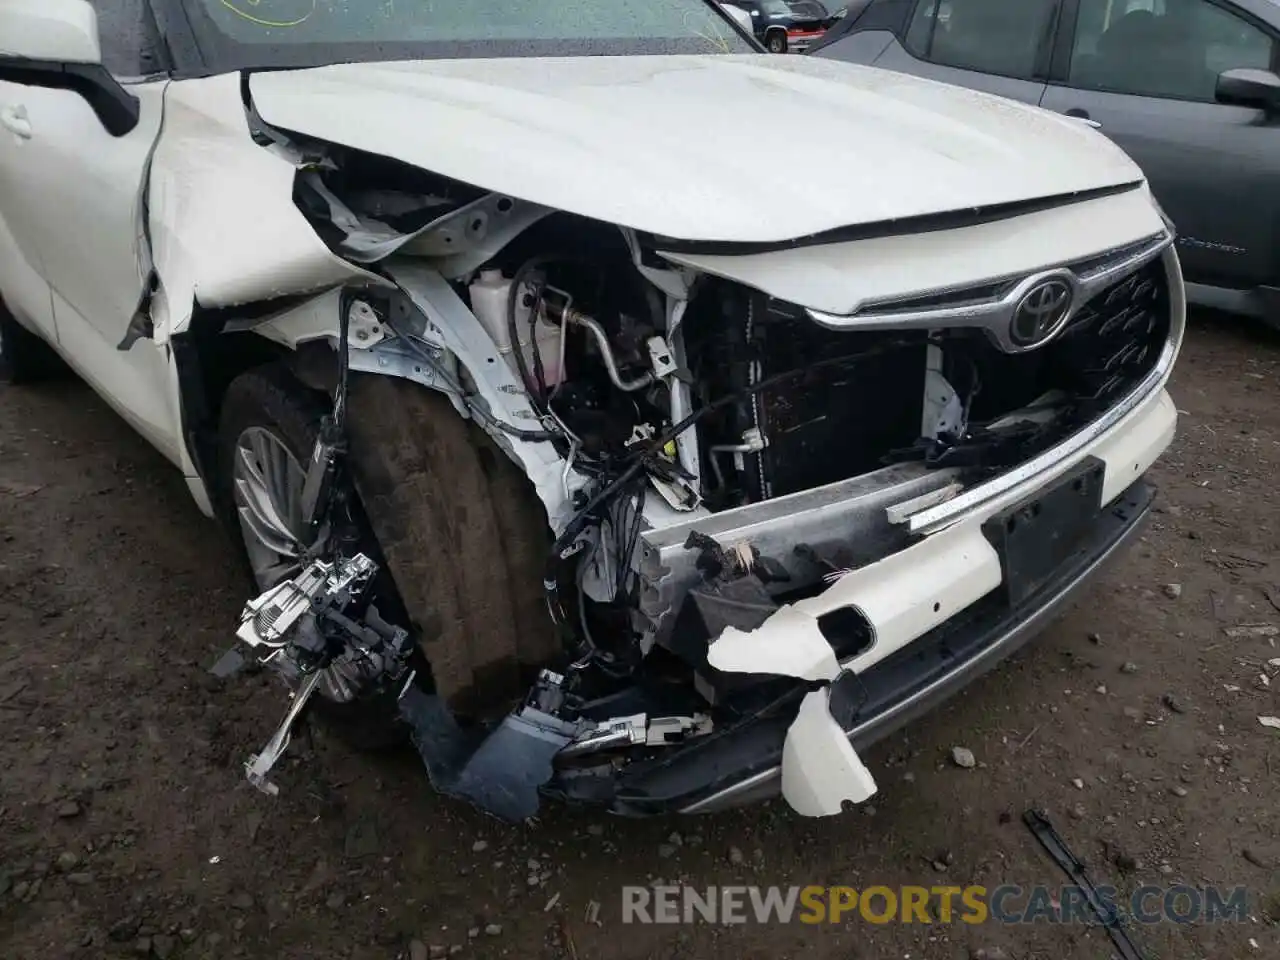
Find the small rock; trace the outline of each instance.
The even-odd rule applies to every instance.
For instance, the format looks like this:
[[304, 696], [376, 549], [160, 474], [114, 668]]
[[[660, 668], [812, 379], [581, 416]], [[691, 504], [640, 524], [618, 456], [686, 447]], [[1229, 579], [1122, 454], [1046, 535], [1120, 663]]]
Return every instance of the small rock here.
[[658, 848], [658, 854], [660, 858], [666, 859], [672, 857], [676, 852], [676, 847], [671, 844], [661, 844]]
[[1158, 868], [1159, 872], [1163, 875], [1170, 875], [1174, 872], [1174, 868], [1169, 864], [1161, 864]]
[[139, 956], [146, 957], [150, 955], [152, 948], [152, 941], [150, 937], [139, 937], [135, 943], [133, 949], [134, 953]]
[[499, 923], [490, 923], [485, 926], [484, 931], [485, 935], [493, 937], [500, 936], [504, 930]]
[[602, 825], [593, 823], [587, 826], [587, 832], [589, 835], [598, 837], [603, 835], [604, 829]]
[[376, 827], [371, 821], [361, 820], [353, 824], [347, 832], [344, 843], [344, 854], [349, 858], [356, 859], [374, 855], [379, 851], [379, 842]]
[[58, 817], [64, 819], [69, 819], [77, 817], [82, 813], [82, 809], [79, 803], [73, 800], [69, 800], [59, 805], [56, 812]]
[[448, 949], [448, 956], [454, 956], [461, 953], [464, 949], [461, 944], [453, 944]]
[[419, 940], [411, 940], [408, 947], [409, 960], [428, 960], [429, 954], [427, 946]]
[[20, 881], [13, 885], [13, 894], [14, 898], [20, 901], [25, 899], [30, 889], [30, 884], [26, 881]]
[[1106, 695], [1108, 692], [1108, 687], [1104, 684], [1100, 684], [1095, 688], [1095, 692], [1101, 695]]
[[488, 842], [484, 840], [476, 840], [472, 846], [472, 852], [477, 853], [484, 852], [489, 846]]
[[345, 905], [345, 897], [343, 893], [339, 891], [334, 891], [326, 900], [325, 906], [331, 910], [339, 910]]
[[78, 854], [73, 851], [68, 850], [60, 853], [56, 861], [56, 865], [59, 870], [64, 873], [72, 870], [80, 863], [80, 858]]
[[674, 832], [669, 835], [668, 840], [669, 843], [677, 847], [681, 846], [684, 843], [682, 835], [678, 832]]
[[159, 934], [152, 938], [152, 951], [159, 960], [168, 960], [173, 954], [176, 948], [176, 943], [175, 938], [169, 935]]
[[915, 773], [908, 771], [903, 774], [903, 781], [907, 783], [914, 783], [916, 779]]
[[183, 928], [179, 931], [178, 935], [182, 942], [188, 945], [195, 942], [198, 937], [197, 931], [191, 928]]
[[92, 875], [87, 872], [73, 872], [68, 874], [66, 878], [68, 883], [75, 886], [86, 886], [92, 883], [93, 879]]
[[976, 765], [976, 759], [972, 751], [965, 747], [957, 746], [952, 748], [951, 755], [954, 764], [959, 767], [967, 769], [973, 769]]
[[1088, 634], [1088, 640], [1096, 645], [1101, 645], [1103, 641], [1101, 636], [1097, 632], [1092, 632]]
[[971, 951], [970, 956], [971, 960], [1009, 960], [1009, 954], [1002, 948], [995, 946], [978, 948]]
[[429, 960], [442, 960], [448, 955], [448, 950], [446, 946], [442, 945], [431, 945], [428, 952]]
[[1241, 856], [1250, 863], [1262, 869], [1270, 869], [1270, 864], [1266, 859], [1256, 851], [1248, 847], [1241, 849]]
[[1122, 851], [1117, 851], [1113, 854], [1112, 861], [1121, 872], [1130, 873], [1134, 872], [1138, 869], [1139, 865], [1136, 859]]
[[254, 900], [251, 894], [243, 891], [233, 895], [230, 902], [232, 907], [238, 910], [250, 910], [254, 905]]
[[474, 939], [479, 937], [481, 931], [479, 927], [472, 927], [468, 929], [467, 934], [468, 939]]
[[112, 940], [118, 942], [124, 942], [133, 938], [136, 934], [140, 926], [140, 921], [137, 917], [128, 916], [118, 920], [108, 928], [108, 937]]
[[1175, 713], [1182, 714], [1186, 713], [1186, 705], [1171, 693], [1166, 693], [1162, 698], [1162, 703], [1170, 710]]
[[1177, 599], [1181, 597], [1182, 593], [1182, 585], [1177, 583], [1169, 583], [1162, 586], [1162, 589], [1165, 596], [1171, 599]]
[[728, 851], [728, 859], [731, 864], [736, 865], [740, 865], [744, 863], [745, 859], [744, 855], [740, 848], [735, 846], [731, 846]]
[[1076, 819], [1083, 819], [1087, 816], [1087, 812], [1083, 804], [1077, 803], [1070, 810], [1071, 816]]
[[1133, 707], [1124, 707], [1123, 710], [1124, 716], [1132, 720], [1141, 720], [1143, 717], [1143, 712], [1139, 708]]
[[1121, 673], [1129, 675], [1135, 674], [1140, 670], [1136, 663], [1128, 661], [1121, 666]]
[[1085, 786], [1083, 779], [1079, 778], [1074, 778], [1071, 782], [1074, 787], [1079, 790], [1083, 790]]
[[1188, 794], [1188, 790], [1184, 787], [1180, 785], [1176, 785], [1171, 788], [1171, 792], [1174, 796], [1181, 797], [1186, 797]]
[[941, 859], [936, 859], [931, 862], [931, 865], [936, 872], [946, 872], [947, 868], [947, 864]]

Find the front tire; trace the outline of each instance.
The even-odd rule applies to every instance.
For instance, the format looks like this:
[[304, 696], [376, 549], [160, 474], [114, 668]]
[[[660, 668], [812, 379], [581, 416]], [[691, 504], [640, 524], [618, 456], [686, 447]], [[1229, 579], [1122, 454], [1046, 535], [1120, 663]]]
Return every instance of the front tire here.
[[352, 374], [348, 399], [349, 464], [362, 502], [412, 624], [408, 624], [429, 663], [436, 691], [456, 714], [477, 718], [506, 713], [525, 692], [535, 672], [561, 653], [560, 641], [547, 610], [542, 578], [551, 538], [544, 507], [524, 474], [475, 423], [461, 419], [446, 396], [403, 379], [378, 375]]
[[[351, 374], [347, 402], [348, 469], [355, 482], [357, 522], [369, 555], [383, 565], [373, 589], [380, 614], [410, 630], [421, 651], [435, 690], [459, 716], [477, 718], [504, 714], [522, 697], [535, 671], [560, 654], [560, 642], [546, 609], [541, 576], [551, 538], [542, 505], [522, 472], [479, 428], [459, 417], [445, 396], [405, 380], [377, 375]], [[220, 421], [219, 500], [259, 591], [296, 573], [301, 549], [300, 510], [294, 505], [322, 416], [329, 410], [326, 396], [300, 386], [283, 364], [242, 373], [226, 391]], [[343, 738], [360, 747], [379, 747], [404, 738], [394, 697], [336, 703], [323, 681], [313, 704]], [[252, 499], [276, 491], [266, 510]]]
[[766, 40], [766, 48], [770, 53], [779, 54], [786, 54], [788, 47], [787, 37], [784, 31], [778, 30], [774, 30], [767, 35]]

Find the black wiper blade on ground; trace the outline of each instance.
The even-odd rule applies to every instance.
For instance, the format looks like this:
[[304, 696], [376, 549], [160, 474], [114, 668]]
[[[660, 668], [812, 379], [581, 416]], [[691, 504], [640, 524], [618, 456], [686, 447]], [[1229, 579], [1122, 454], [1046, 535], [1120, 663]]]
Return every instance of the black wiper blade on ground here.
[[1034, 810], [1027, 810], [1023, 816], [1024, 822], [1051, 857], [1085, 895], [1089, 906], [1105, 928], [1123, 960], [1145, 960], [1144, 956], [1128, 935], [1123, 918], [1114, 906], [1104, 901], [1085, 871], [1084, 865], [1070, 850], [1046, 817]]

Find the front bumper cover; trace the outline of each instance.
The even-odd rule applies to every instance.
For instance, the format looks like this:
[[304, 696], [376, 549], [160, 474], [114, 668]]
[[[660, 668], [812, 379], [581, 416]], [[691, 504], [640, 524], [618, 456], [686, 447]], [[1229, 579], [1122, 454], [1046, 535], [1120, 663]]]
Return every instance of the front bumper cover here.
[[[1017, 609], [1011, 609], [997, 590], [859, 674], [844, 672], [830, 688], [830, 715], [837, 718], [854, 755], [927, 711], [999, 663], [1045, 628], [1110, 559], [1138, 534], [1155, 498], [1155, 489], [1140, 478], [1110, 502], [1072, 555]], [[641, 816], [673, 812], [704, 813], [766, 800], [782, 793], [784, 760], [793, 716], [776, 716], [722, 731], [715, 736], [693, 740], [653, 761], [632, 764], [618, 772], [609, 804], [616, 814]], [[550, 791], [568, 799], [601, 800], [600, 795], [576, 797], [571, 782], [551, 786]], [[856, 682], [857, 694], [839, 696]], [[828, 695], [825, 689], [807, 697]]]

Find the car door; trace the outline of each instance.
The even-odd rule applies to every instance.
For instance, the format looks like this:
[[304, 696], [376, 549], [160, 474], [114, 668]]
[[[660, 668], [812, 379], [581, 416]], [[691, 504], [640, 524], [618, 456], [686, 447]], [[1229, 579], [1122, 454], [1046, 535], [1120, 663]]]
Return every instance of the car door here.
[[1215, 103], [1216, 75], [1230, 68], [1278, 68], [1280, 53], [1276, 30], [1224, 0], [1069, 0], [1072, 28], [1065, 30], [1042, 106], [1093, 121], [1141, 166], [1157, 199], [1176, 226], [1184, 271], [1189, 282], [1239, 289], [1280, 282], [1280, 118], [1258, 109]]
[[38, 158], [30, 148], [30, 125], [24, 104], [26, 88], [8, 80], [0, 72], [0, 300], [21, 323], [51, 343], [57, 343], [50, 292], [34, 242], [34, 232], [31, 228], [34, 219], [48, 214], [33, 209], [27, 201], [25, 187], [35, 174]]
[[822, 48], [819, 55], [858, 61], [858, 54], [875, 48], [859, 37], [865, 29], [880, 21], [874, 16], [877, 6], [884, 6], [897, 23], [893, 39], [874, 55], [873, 65], [1027, 102], [1038, 105], [1044, 91], [1060, 0], [917, 0], [908, 17], [896, 15], [897, 4], [883, 1], [862, 14], [850, 34]]
[[19, 248], [35, 252], [51, 291], [53, 318], [60, 351], [77, 371], [142, 434], [172, 459], [180, 457], [180, 431], [169, 388], [169, 353], [145, 336], [120, 349], [150, 282], [150, 254], [144, 230], [144, 187], [149, 159], [160, 130], [166, 77], [156, 75], [158, 46], [147, 0], [92, 0], [98, 15], [103, 64], [140, 106], [138, 122], [125, 132], [111, 132], [85, 95], [67, 88], [7, 83], [3, 92], [9, 103], [25, 119], [24, 164], [16, 168], [13, 185]]

